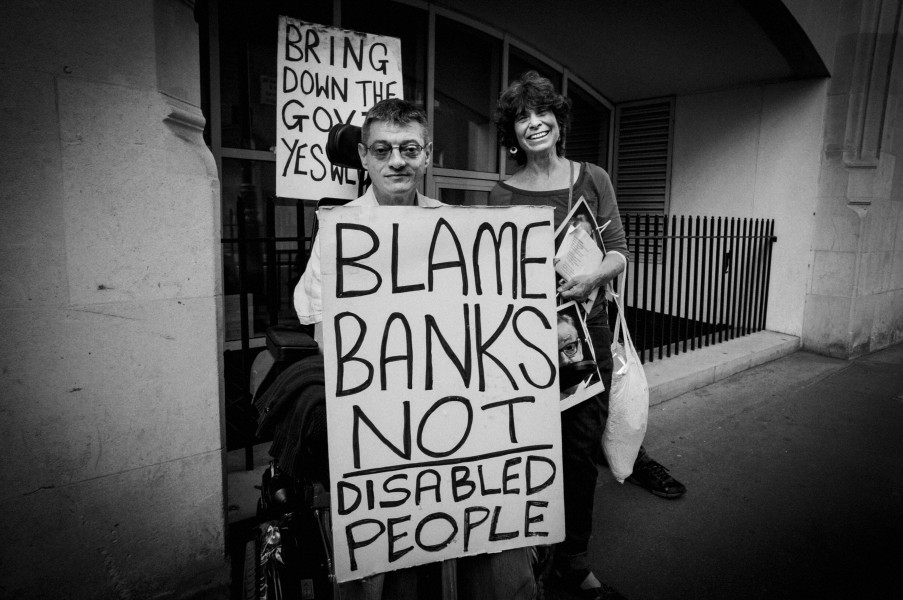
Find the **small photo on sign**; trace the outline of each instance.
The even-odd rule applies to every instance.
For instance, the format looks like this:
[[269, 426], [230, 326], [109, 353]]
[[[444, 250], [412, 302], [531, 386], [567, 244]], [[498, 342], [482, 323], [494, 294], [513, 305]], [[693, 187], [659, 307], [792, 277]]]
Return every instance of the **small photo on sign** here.
[[[562, 282], [569, 281], [580, 276], [595, 273], [604, 259], [606, 254], [601, 234], [611, 221], [597, 227], [596, 219], [582, 195], [555, 232], [555, 253], [554, 262], [556, 274]], [[581, 308], [587, 313], [589, 313], [597, 297], [599, 289], [595, 288], [581, 304]]]
[[595, 356], [590, 335], [585, 323], [585, 313], [576, 302], [571, 301], [559, 306], [557, 314], [559, 374], [559, 386], [561, 397], [561, 411], [566, 410], [605, 390]]
[[602, 240], [601, 233], [607, 227], [608, 223], [599, 226], [592, 211], [582, 195], [570, 210], [555, 232], [555, 242], [556, 252], [560, 249], [567, 235], [572, 234], [575, 229], [579, 229], [586, 233], [597, 245], [604, 257], [605, 252], [604, 243]]

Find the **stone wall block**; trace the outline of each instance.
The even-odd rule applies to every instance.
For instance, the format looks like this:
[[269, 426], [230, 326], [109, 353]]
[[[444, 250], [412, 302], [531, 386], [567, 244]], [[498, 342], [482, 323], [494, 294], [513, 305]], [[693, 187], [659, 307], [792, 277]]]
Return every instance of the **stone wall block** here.
[[67, 228], [67, 251], [70, 263], [69, 291], [72, 303], [83, 304], [200, 296], [214, 289], [213, 252], [217, 251], [210, 201], [209, 161], [199, 153], [173, 150], [179, 146], [170, 143], [174, 136], [163, 120], [173, 110], [161, 97], [132, 89], [69, 81], [60, 84], [61, 136], [63, 140], [64, 192]]
[[26, 494], [41, 487], [65, 485], [220, 449], [218, 352], [211, 340], [217, 340], [216, 302], [213, 297], [140, 303], [112, 303], [62, 311], [16, 311], [6, 315], [6, 331], [17, 344], [0, 346], [0, 367], [7, 376], [0, 412], [0, 437], [17, 448], [17, 460], [0, 464], [0, 486], [6, 494]]
[[811, 293], [807, 295], [804, 315], [802, 343], [805, 349], [825, 355], [844, 358], [848, 358], [850, 348], [849, 337], [837, 334], [838, 324], [843, 325], [850, 322], [850, 313], [853, 300], [849, 297], [820, 295]]
[[824, 142], [825, 151], [829, 153], [842, 152], [844, 148], [844, 139], [846, 122], [850, 99], [848, 95], [844, 94], [830, 94], [827, 99], [824, 128], [825, 133]]
[[183, 57], [196, 55], [199, 44], [198, 29], [190, 13], [189, 2], [155, 1], [153, 5], [154, 15], [154, 38], [156, 67], [157, 89], [169, 96], [196, 106], [200, 106], [200, 64], [196, 61], [186, 61]]
[[850, 33], [838, 37], [835, 54], [831, 80], [829, 86], [829, 91], [830, 95], [839, 94], [845, 95], [849, 93], [854, 70], [855, 58], [855, 54], [859, 39], [858, 33]]
[[889, 318], [891, 325], [890, 331], [891, 337], [888, 345], [903, 342], [903, 289], [899, 288], [890, 293], [891, 297], [890, 311], [886, 314]]
[[890, 276], [889, 289], [894, 290], [903, 290], [903, 249], [896, 249], [891, 255]]
[[61, 188], [59, 134], [56, 125], [56, 101], [53, 76], [44, 73], [10, 67], [0, 69], [2, 81], [15, 81], [16, 85], [0, 85], [0, 137], [15, 143], [4, 144], [0, 150], [0, 162], [3, 166], [4, 183], [0, 188], [0, 299], [0, 309], [42, 306], [62, 306], [68, 302], [67, 263], [64, 239], [64, 214], [60, 201]]
[[827, 296], [852, 297], [857, 258], [856, 252], [815, 251], [814, 256], [812, 283], [809, 293]]
[[876, 166], [850, 167], [849, 172], [849, 181], [847, 196], [852, 203], [868, 204], [878, 199], [890, 199], [894, 176], [895, 157], [884, 154]]
[[850, 322], [850, 357], [860, 356], [872, 350], [872, 336], [878, 302], [878, 297], [874, 295], [863, 295], [855, 299], [852, 306]]
[[[845, 196], [823, 197], [819, 198], [814, 218], [816, 223], [815, 243], [812, 248], [816, 250], [848, 251], [853, 252], [858, 251], [861, 245], [860, 239], [863, 229], [863, 219], [869, 214], [867, 210], [861, 209], [851, 210], [851, 206]], [[845, 173], [848, 169], [842, 169]]]
[[834, 211], [827, 209], [817, 211], [814, 217], [815, 223], [815, 231], [813, 241], [813, 251], [854, 252], [859, 248], [858, 238], [860, 226], [858, 218], [851, 217], [848, 210], [845, 214], [838, 214]]
[[880, 155], [882, 159], [889, 155], [894, 157], [900, 153], [896, 151], [895, 144], [897, 124], [903, 122], [899, 120], [898, 108], [899, 104], [898, 95], [889, 95], [886, 99], [886, 105], [884, 108], [884, 119], [880, 149]]
[[[861, 25], [860, 23], [862, 16], [862, 0], [845, 0], [841, 2], [839, 18], [837, 22], [838, 28], [837, 32], [839, 37], [844, 37], [850, 35], [855, 35], [859, 33]], [[873, 0], [866, 0], [870, 2]]]
[[862, 255], [859, 276], [858, 286], [860, 294], [867, 295], [882, 293], [889, 290], [891, 278], [889, 267], [892, 261], [892, 252], [867, 252]]
[[826, 156], [822, 162], [818, 177], [818, 194], [820, 197], [835, 198], [845, 198], [847, 190], [849, 186], [850, 172], [843, 163], [840, 153], [838, 152], [831, 156]]
[[20, 598], [183, 598], [223, 577], [225, 539], [222, 386], [222, 302], [218, 173], [202, 136], [198, 31], [189, 0], [63, 2], [32, 0], [4, 4], [4, 35], [0, 37], [0, 132], [4, 137], [0, 232], [0, 315], [3, 325], [0, 365], [4, 391], [0, 398], [0, 434], [11, 450], [0, 464], [0, 547], [0, 596]]
[[899, 97], [903, 92], [903, 78], [901, 78], [901, 68], [903, 68], [903, 37], [898, 30], [893, 41], [895, 45], [894, 53], [892, 58], [893, 62], [892, 71], [890, 79], [890, 84], [888, 92], [889, 96], [894, 97]]
[[[29, 54], [28, 62], [35, 70], [65, 78], [106, 82], [113, 85], [135, 88], [154, 88], [154, 74], [144, 66], [154, 62], [155, 47], [152, 27], [147, 26], [152, 17], [153, 5], [160, 2], [144, 1], [131, 1], [125, 11], [121, 0], [93, 0], [89, 2], [5, 2], [3, 18], [5, 23], [14, 23], [15, 27], [6, 27], [0, 39], [0, 57], [19, 56], [24, 48]], [[167, 2], [171, 4], [182, 4], [185, 11], [191, 10], [183, 2]]]
[[872, 346], [880, 349], [903, 341], [903, 290], [898, 289], [885, 292], [876, 296], [876, 307], [872, 335]]
[[[892, 203], [903, 204], [903, 194], [901, 194], [899, 190], [903, 190], [903, 169], [895, 169], [892, 175], [891, 190], [891, 194], [889, 198]], [[893, 159], [896, 159], [897, 154], [895, 154]], [[899, 122], [903, 123], [903, 121]]]
[[892, 94], [893, 59], [896, 49], [894, 45], [899, 25], [899, 1], [893, 0], [886, 2], [858, 2], [861, 9], [858, 20], [859, 29], [855, 48], [851, 54], [854, 58], [848, 92], [850, 100], [844, 139], [845, 146], [844, 159], [852, 166], [874, 165], [880, 158], [884, 138], [887, 133], [885, 121], [887, 115], [888, 101]]
[[869, 206], [868, 217], [865, 222], [862, 250], [865, 252], [892, 252], [897, 234], [897, 211], [893, 209], [892, 203], [886, 200], [881, 200]]
[[[65, 597], [86, 600], [105, 600], [111, 598], [175, 598], [189, 590], [212, 586], [222, 575], [224, 541], [221, 451], [211, 451], [72, 484], [40, 487], [25, 495], [0, 496], [0, 511], [18, 518], [0, 520], [0, 564], [4, 564], [0, 582], [6, 598], [32, 599]], [[173, 578], [174, 573], [187, 578], [183, 582]]]

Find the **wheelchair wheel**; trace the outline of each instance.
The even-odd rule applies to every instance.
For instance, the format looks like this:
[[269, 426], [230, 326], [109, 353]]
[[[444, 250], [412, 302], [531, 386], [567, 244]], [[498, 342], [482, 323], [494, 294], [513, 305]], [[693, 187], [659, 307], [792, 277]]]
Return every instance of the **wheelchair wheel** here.
[[244, 560], [242, 594], [243, 600], [260, 600], [258, 580], [259, 572], [259, 555], [257, 543], [257, 535], [246, 543], [244, 553]]
[[334, 598], [337, 592], [323, 561], [322, 548], [310, 530], [310, 516], [303, 520], [290, 514], [285, 520], [265, 522], [258, 526], [253, 538], [246, 543], [245, 550], [242, 587], [244, 600], [314, 600]]
[[270, 522], [258, 527], [253, 538], [246, 543], [245, 550], [242, 590], [244, 600], [283, 600], [289, 598], [299, 598], [307, 600], [306, 595], [298, 593], [296, 582], [289, 568], [296, 564], [292, 555], [285, 556], [281, 548], [275, 548], [281, 544], [278, 524]]

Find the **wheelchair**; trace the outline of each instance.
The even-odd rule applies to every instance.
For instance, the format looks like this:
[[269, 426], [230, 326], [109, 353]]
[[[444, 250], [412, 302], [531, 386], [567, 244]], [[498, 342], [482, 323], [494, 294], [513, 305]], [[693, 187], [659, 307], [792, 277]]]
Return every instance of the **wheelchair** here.
[[[270, 452], [273, 458], [262, 476], [257, 507], [257, 524], [253, 537], [246, 543], [243, 579], [243, 596], [245, 600], [280, 600], [287, 598], [306, 600], [339, 597], [333, 564], [326, 433], [325, 395], [322, 389], [322, 360], [309, 328], [299, 325], [276, 325], [266, 331], [266, 350], [259, 354], [252, 367], [252, 373], [262, 373], [258, 384], [252, 383], [251, 396], [259, 415], [257, 436], [274, 436]], [[362, 136], [360, 128], [349, 124], [339, 124], [330, 129], [325, 153], [332, 164], [358, 170], [359, 195], [366, 184], [364, 170], [356, 150]], [[317, 206], [342, 204], [348, 200], [323, 198]], [[315, 221], [310, 240], [315, 239], [317, 228]]]
[[333, 562], [326, 448], [326, 421], [322, 377], [310, 377], [309, 373], [322, 372], [322, 360], [317, 353], [317, 345], [301, 326], [275, 326], [267, 330], [267, 350], [260, 355], [268, 355], [273, 359], [269, 371], [253, 395], [260, 416], [258, 435], [273, 435], [272, 460], [262, 476], [257, 507], [257, 524], [252, 538], [246, 543], [243, 582], [243, 597], [247, 600], [265, 600], [338, 598]]

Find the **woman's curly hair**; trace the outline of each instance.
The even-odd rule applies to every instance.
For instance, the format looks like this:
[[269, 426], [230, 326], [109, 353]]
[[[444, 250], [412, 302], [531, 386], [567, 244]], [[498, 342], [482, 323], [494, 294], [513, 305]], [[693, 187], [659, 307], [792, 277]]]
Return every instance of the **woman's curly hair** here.
[[494, 118], [498, 131], [498, 139], [501, 146], [516, 149], [515, 159], [519, 165], [525, 164], [527, 159], [524, 151], [518, 144], [514, 126], [518, 116], [530, 109], [536, 110], [547, 109], [553, 113], [559, 126], [560, 136], [556, 144], [556, 151], [559, 156], [564, 156], [565, 139], [570, 123], [571, 100], [556, 92], [552, 83], [548, 78], [542, 76], [537, 72], [532, 70], [524, 73], [500, 94]]

